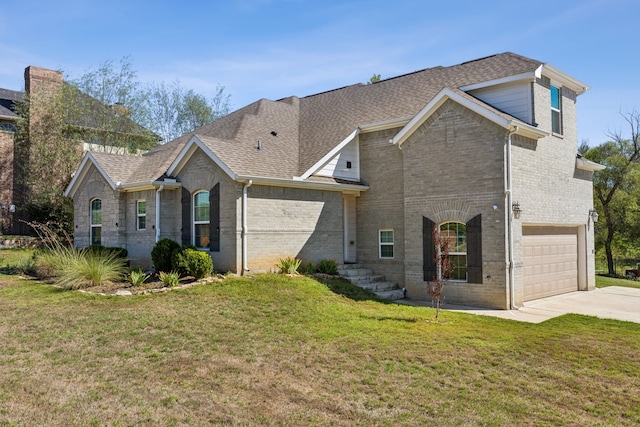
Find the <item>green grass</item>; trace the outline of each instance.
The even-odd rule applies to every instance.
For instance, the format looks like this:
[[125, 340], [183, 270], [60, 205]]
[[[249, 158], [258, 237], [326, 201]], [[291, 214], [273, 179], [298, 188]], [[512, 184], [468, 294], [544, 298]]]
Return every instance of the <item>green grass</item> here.
[[601, 288], [611, 286], [617, 286], [635, 288], [640, 288], [640, 281], [634, 280], [629, 280], [625, 278], [609, 277], [610, 276], [596, 275], [596, 287]]
[[444, 311], [436, 323], [434, 309], [376, 302], [341, 281], [320, 282], [310, 278], [269, 275], [235, 279], [163, 293], [128, 297], [101, 296], [69, 291], [15, 277], [0, 276], [0, 425], [313, 425], [412, 426], [437, 425], [638, 425], [640, 421], [640, 324], [569, 315], [536, 324]]

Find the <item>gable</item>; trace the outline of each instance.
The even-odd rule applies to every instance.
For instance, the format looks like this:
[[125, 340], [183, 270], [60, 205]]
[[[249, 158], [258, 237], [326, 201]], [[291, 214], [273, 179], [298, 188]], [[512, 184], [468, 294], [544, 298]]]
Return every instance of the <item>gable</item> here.
[[515, 133], [532, 138], [539, 139], [549, 134], [540, 130], [509, 115], [505, 114], [459, 90], [448, 88], [444, 88], [392, 139], [391, 143], [401, 146], [408, 137], [412, 134], [432, 115], [447, 101], [450, 100], [479, 115], [505, 129], [514, 131]]

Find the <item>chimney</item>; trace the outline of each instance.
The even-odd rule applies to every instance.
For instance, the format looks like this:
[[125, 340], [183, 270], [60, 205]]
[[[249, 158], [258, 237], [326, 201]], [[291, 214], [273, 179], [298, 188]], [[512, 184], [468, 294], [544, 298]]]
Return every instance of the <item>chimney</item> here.
[[24, 76], [25, 80], [25, 90], [28, 95], [39, 86], [44, 84], [47, 85], [61, 85], [63, 81], [63, 77], [62, 72], [34, 66], [28, 66], [25, 70]]

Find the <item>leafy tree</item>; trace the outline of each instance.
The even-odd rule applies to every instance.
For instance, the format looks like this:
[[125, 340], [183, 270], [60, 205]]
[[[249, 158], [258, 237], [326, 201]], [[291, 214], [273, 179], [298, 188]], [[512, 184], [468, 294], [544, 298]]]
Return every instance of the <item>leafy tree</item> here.
[[640, 136], [638, 132], [640, 127], [640, 113], [634, 111], [624, 116], [630, 127], [631, 131], [630, 138], [626, 138], [618, 132], [608, 134], [611, 140], [600, 145], [587, 150], [581, 147], [585, 157], [593, 161], [608, 166], [605, 170], [597, 172], [594, 176], [595, 207], [604, 225], [596, 234], [596, 247], [604, 247], [606, 256], [608, 273], [615, 276], [614, 251], [616, 246], [620, 248], [626, 246], [624, 242], [633, 236], [634, 232], [639, 232], [637, 225], [638, 207], [640, 180]]
[[375, 72], [369, 80], [368, 80], [367, 84], [370, 84], [375, 83], [381, 81], [381, 75], [379, 74], [375, 74]]
[[230, 96], [224, 93], [224, 86], [218, 86], [213, 96], [208, 98], [191, 90], [185, 89], [178, 80], [168, 85], [164, 83], [153, 83], [148, 86], [146, 99], [146, 110], [150, 119], [149, 127], [159, 134], [166, 142], [194, 130], [227, 114], [230, 109]]
[[110, 59], [94, 69], [88, 70], [79, 78], [73, 82], [80, 90], [105, 105], [116, 106], [116, 110], [126, 115], [134, 121], [160, 136], [162, 140], [168, 141], [191, 131], [227, 114], [231, 109], [230, 96], [225, 93], [225, 87], [218, 85], [210, 98], [185, 88], [177, 80], [170, 84], [153, 82], [146, 84], [140, 83], [128, 57], [124, 57], [118, 63]]
[[95, 69], [89, 70], [77, 79], [68, 81], [52, 79], [36, 84], [18, 107], [19, 120], [16, 136], [17, 178], [16, 194], [22, 195], [18, 205], [23, 219], [53, 220], [71, 227], [73, 215], [72, 201], [63, 198], [63, 193], [80, 161], [83, 150], [133, 153], [154, 148], [161, 139], [168, 140], [190, 131], [228, 113], [230, 108], [229, 95], [224, 93], [224, 87], [219, 86], [211, 99], [180, 86], [177, 82], [170, 86], [159, 84], [141, 85], [128, 58], [124, 57], [118, 62], [108, 60]]

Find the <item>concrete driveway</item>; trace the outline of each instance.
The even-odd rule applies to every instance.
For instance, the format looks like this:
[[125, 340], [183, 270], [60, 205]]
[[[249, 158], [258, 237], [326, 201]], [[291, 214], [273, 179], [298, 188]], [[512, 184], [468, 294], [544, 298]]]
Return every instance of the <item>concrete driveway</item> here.
[[592, 291], [579, 291], [527, 302], [517, 310], [494, 310], [445, 304], [444, 309], [474, 314], [492, 316], [526, 322], [539, 323], [554, 317], [569, 313], [580, 314], [618, 320], [640, 323], [640, 289], [611, 286], [613, 287], [598, 288]]

